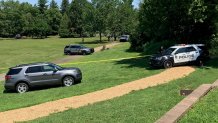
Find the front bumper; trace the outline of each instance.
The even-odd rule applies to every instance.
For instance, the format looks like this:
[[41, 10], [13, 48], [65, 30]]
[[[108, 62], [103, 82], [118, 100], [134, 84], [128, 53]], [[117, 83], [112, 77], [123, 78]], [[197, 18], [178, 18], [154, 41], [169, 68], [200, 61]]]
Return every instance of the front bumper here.
[[161, 60], [151, 59], [149, 61], [150, 66], [155, 67], [162, 67], [163, 65]]

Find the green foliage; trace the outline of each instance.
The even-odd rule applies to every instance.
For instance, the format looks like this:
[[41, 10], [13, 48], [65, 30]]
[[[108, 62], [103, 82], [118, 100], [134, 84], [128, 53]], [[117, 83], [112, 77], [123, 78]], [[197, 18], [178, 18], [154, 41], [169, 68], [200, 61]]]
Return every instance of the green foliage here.
[[54, 8], [53, 9], [55, 8], [58, 9], [58, 6], [56, 2], [54, 1], [56, 0], [52, 0], [50, 3], [50, 8]]
[[141, 46], [147, 42], [152, 41], [157, 41], [168, 40], [175, 41], [178, 43], [204, 43], [209, 44], [212, 37], [212, 35], [216, 34], [216, 28], [215, 23], [217, 19], [218, 10], [216, 9], [218, 1], [196, 0], [192, 1], [182, 0], [179, 1], [175, 0], [144, 0], [140, 7], [139, 18], [139, 23], [135, 39], [132, 40], [133, 47]]
[[60, 24], [60, 23], [62, 16], [58, 8], [55, 8], [53, 7], [51, 8], [47, 10], [46, 10], [45, 14], [47, 23], [50, 27], [51, 30], [49, 31], [49, 35], [57, 35], [58, 33], [59, 28]]
[[38, 7], [42, 15], [43, 14], [44, 14], [48, 7], [47, 5], [46, 5], [48, 1], [46, 0], [38, 0]]
[[65, 11], [66, 13], [69, 7], [69, 0], [62, 0], [61, 7], [60, 7], [62, 15], [63, 13], [64, 15]]
[[70, 30], [69, 29], [70, 25], [69, 27], [70, 21], [66, 13], [65, 13], [62, 18], [60, 24], [59, 32], [59, 36], [62, 38], [66, 38], [70, 37]]

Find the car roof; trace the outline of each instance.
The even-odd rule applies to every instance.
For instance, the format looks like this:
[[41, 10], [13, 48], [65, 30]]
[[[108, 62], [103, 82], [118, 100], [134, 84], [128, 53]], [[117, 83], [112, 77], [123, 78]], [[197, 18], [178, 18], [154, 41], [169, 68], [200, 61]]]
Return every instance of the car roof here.
[[169, 48], [181, 48], [193, 46], [206, 46], [203, 44], [178, 44]]
[[70, 44], [68, 45], [66, 46], [82, 46], [84, 45], [76, 44]]
[[45, 62], [36, 62], [38, 63], [34, 63], [24, 64], [17, 65], [14, 67], [12, 67], [9, 69], [20, 68], [28, 66], [32, 66], [43, 65], [48, 65], [53, 63]]

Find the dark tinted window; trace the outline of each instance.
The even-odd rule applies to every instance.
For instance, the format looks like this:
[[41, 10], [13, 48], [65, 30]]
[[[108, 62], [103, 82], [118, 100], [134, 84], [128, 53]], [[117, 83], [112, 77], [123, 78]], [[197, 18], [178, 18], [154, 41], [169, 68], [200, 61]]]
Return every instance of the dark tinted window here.
[[29, 67], [26, 71], [26, 73], [35, 73], [42, 72], [42, 67], [40, 66], [37, 66], [33, 67]]
[[163, 51], [164, 56], [165, 55], [169, 55], [174, 51], [175, 51], [176, 48], [168, 48], [168, 49]]
[[18, 68], [16, 69], [10, 69], [7, 75], [14, 75], [19, 74], [22, 69], [23, 68]]
[[187, 47], [187, 52], [192, 52], [197, 50], [193, 47]]
[[70, 48], [76, 48], [76, 46], [70, 46]]
[[188, 52], [186, 50], [186, 48], [181, 48], [177, 50], [176, 53], [176, 54]]
[[42, 67], [43, 68], [43, 72], [54, 71], [55, 69], [56, 68], [50, 65], [47, 65]]
[[67, 48], [69, 48], [69, 46], [64, 47]]

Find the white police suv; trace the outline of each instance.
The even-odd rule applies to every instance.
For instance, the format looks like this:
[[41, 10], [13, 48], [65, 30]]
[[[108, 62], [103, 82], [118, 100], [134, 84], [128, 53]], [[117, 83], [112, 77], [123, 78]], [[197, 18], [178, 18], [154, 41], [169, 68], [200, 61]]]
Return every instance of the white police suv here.
[[174, 66], [187, 64], [188, 63], [195, 63], [199, 65], [200, 65], [205, 58], [210, 56], [209, 55], [208, 52], [207, 52], [204, 44], [190, 44], [188, 45], [182, 44], [179, 45], [173, 46], [165, 50], [158, 54], [154, 55], [151, 57], [149, 62], [152, 67], [159, 67], [170, 68]]

